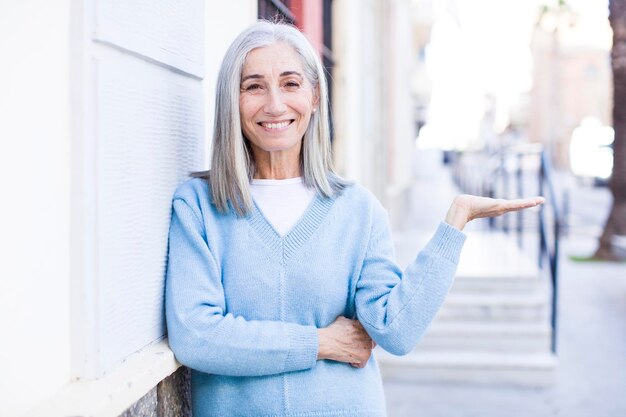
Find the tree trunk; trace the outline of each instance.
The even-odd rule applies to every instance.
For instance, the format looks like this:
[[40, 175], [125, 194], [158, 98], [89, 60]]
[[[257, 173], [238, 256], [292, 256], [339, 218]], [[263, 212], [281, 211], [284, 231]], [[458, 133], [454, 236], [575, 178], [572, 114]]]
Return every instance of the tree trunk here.
[[614, 154], [614, 164], [612, 177], [609, 186], [613, 196], [613, 205], [599, 242], [599, 246], [594, 256], [599, 259], [614, 260], [619, 260], [619, 255], [613, 246], [612, 239], [614, 235], [626, 235], [626, 0], [610, 0], [609, 5], [610, 14], [609, 18], [613, 33], [613, 44], [611, 54], [614, 92], [613, 97], [613, 124], [615, 131], [615, 138], [613, 146]]

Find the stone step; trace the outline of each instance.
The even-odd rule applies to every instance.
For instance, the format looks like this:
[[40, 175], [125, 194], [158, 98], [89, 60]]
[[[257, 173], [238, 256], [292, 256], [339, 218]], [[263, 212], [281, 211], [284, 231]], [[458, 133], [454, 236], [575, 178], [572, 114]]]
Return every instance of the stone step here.
[[547, 322], [536, 323], [502, 322], [448, 322], [435, 320], [418, 346], [417, 350], [440, 350], [445, 349], [457, 351], [462, 350], [472, 350], [490, 352], [529, 353], [534, 352], [548, 352], [551, 347], [551, 336], [552, 332], [550, 326]]
[[444, 382], [490, 384], [504, 384], [528, 386], [543, 386], [551, 384], [554, 379], [554, 372], [557, 362], [555, 355], [549, 352], [529, 354], [470, 351], [463, 352], [442, 350], [438, 351], [414, 351], [402, 357], [392, 355], [377, 347], [374, 354], [380, 366], [381, 372], [384, 379], [415, 383], [432, 382], [440, 383]]
[[478, 294], [465, 293], [461, 294], [450, 293], [436, 317], [440, 321], [468, 321], [501, 322], [506, 321], [529, 322], [546, 322], [549, 318], [550, 306], [548, 296], [544, 291], [528, 294], [500, 294], [496, 293]]

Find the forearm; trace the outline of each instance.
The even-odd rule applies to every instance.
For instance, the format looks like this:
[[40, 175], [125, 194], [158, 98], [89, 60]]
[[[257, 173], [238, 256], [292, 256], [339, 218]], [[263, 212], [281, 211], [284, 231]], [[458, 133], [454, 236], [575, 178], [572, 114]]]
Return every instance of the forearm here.
[[404, 272], [397, 271], [393, 263], [380, 260], [371, 266], [366, 264], [367, 269], [361, 279], [357, 293], [357, 311], [359, 319], [373, 340], [386, 350], [395, 354], [406, 354], [412, 349], [422, 336], [435, 316], [447, 294], [452, 283], [465, 236], [453, 227], [442, 223], [437, 230], [436, 234]]
[[265, 321], [247, 321], [239, 317], [232, 316], [206, 315], [198, 320], [182, 319], [172, 314], [168, 314], [168, 329], [170, 345], [179, 361], [190, 368], [209, 373], [234, 376], [261, 376], [308, 369], [315, 365], [317, 359], [318, 345], [317, 328], [310, 326], [303, 326], [292, 323]]

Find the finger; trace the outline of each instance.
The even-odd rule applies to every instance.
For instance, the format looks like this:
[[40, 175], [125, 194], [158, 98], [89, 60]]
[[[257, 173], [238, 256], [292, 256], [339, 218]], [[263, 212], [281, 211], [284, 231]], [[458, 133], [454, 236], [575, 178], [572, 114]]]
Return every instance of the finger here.
[[542, 197], [534, 197], [536, 198], [520, 199], [508, 200], [504, 200], [495, 207], [495, 210], [504, 212], [521, 210], [537, 206], [545, 202], [545, 199]]
[[536, 197], [532, 198], [522, 199], [516, 200], [520, 206], [529, 207], [533, 207], [541, 204], [545, 202], [545, 199], [542, 197]]

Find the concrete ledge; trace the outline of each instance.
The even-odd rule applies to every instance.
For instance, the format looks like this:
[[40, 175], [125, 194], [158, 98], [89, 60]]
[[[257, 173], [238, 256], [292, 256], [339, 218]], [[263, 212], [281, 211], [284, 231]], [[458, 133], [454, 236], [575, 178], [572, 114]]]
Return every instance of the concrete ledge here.
[[24, 417], [66, 417], [70, 416], [93, 417], [117, 417], [151, 391], [163, 380], [178, 369], [181, 365], [176, 361], [173, 354], [168, 345], [167, 339], [147, 347], [131, 356], [115, 370], [99, 379], [91, 381], [76, 381], [68, 383], [56, 396], [42, 403]]

